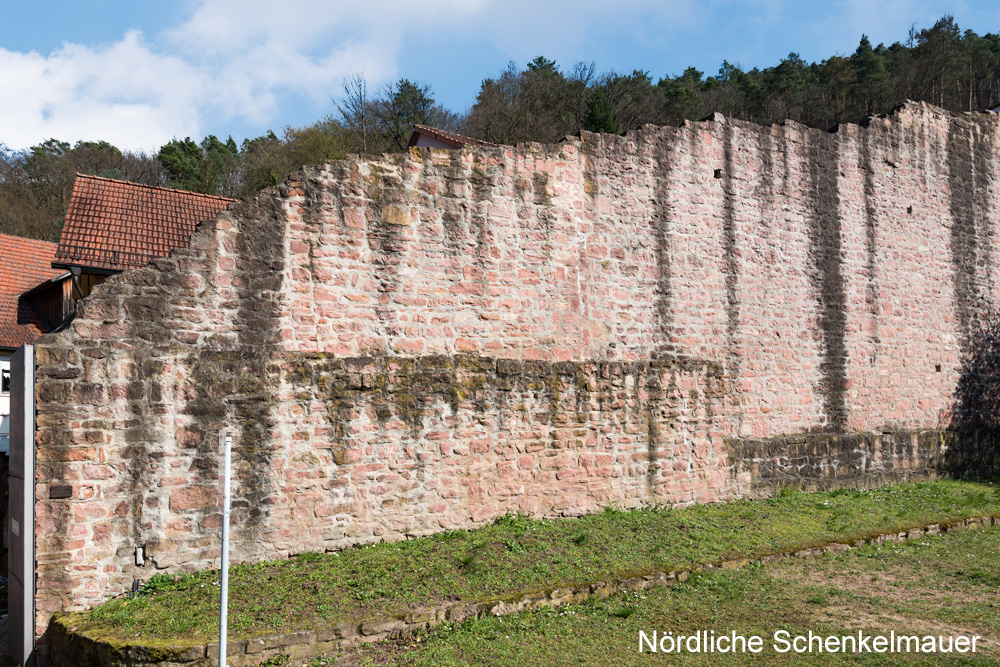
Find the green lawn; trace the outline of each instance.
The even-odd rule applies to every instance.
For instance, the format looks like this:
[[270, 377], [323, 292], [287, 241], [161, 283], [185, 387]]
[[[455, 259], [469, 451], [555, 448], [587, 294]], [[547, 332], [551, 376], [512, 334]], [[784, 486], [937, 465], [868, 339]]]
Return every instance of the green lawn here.
[[[729, 559], [759, 557], [770, 553], [801, 549], [836, 541], [845, 542], [877, 534], [975, 516], [1000, 515], [1000, 486], [995, 482], [937, 481], [884, 487], [877, 490], [809, 494], [792, 492], [774, 499], [699, 506], [678, 510], [607, 511], [575, 519], [535, 520], [509, 515], [480, 530], [447, 532], [428, 538], [357, 548], [331, 554], [305, 554], [291, 560], [238, 566], [230, 572], [230, 637], [236, 639], [265, 634], [320, 628], [454, 600], [483, 601], [509, 594], [582, 583], [622, 579], [634, 575]], [[218, 572], [206, 571], [175, 580], [161, 576], [149, 582], [140, 598], [114, 600], [91, 612], [71, 615], [70, 624], [88, 635], [114, 642], [184, 643], [213, 641], [218, 629]]]
[[[521, 667], [592, 666], [691, 665], [718, 666], [769, 665], [998, 665], [1000, 656], [1000, 528], [950, 533], [900, 545], [865, 547], [842, 555], [784, 560], [739, 571], [717, 570], [698, 574], [674, 588], [663, 588], [570, 606], [468, 622], [365, 646], [347, 654], [316, 659], [310, 665], [356, 664], [360, 667], [380, 665], [435, 666], [483, 665]], [[902, 654], [776, 653], [772, 635], [781, 629], [794, 635], [856, 635], [859, 630], [872, 634], [980, 636], [976, 653]], [[651, 654], [645, 644], [639, 653], [639, 631], [649, 634], [654, 630], [687, 636], [700, 630], [763, 637], [765, 649], [759, 654]]]

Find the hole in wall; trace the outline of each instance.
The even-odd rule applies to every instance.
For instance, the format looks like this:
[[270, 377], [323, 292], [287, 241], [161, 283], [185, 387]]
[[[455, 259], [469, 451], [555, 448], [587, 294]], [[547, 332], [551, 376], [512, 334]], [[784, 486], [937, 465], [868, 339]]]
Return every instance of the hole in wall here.
[[912, 204], [911, 206], [907, 206], [907, 212], [908, 214], [912, 214], [913, 210]]
[[942, 367], [940, 364], [936, 364], [935, 367], [935, 372], [940, 372], [942, 371]]
[[722, 169], [715, 169], [714, 172], [714, 178], [718, 179], [722, 178]]

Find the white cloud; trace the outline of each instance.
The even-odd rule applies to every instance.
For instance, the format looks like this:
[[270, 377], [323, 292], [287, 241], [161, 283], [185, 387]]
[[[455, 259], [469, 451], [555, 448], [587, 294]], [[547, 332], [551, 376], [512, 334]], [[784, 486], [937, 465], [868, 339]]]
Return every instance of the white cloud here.
[[166, 40], [188, 59], [216, 75], [221, 85], [228, 88], [223, 111], [228, 115], [245, 115], [258, 119], [266, 117], [273, 108], [275, 91], [286, 89], [324, 101], [338, 90], [343, 77], [362, 70], [373, 85], [386, 81], [395, 75], [405, 34], [415, 30], [445, 31], [479, 12], [483, 5], [481, 1], [455, 0], [426, 0], [418, 4], [405, 0], [385, 0], [369, 2], [332, 2], [321, 0], [305, 0], [296, 4], [292, 13], [286, 5], [268, 0], [203, 0], [187, 21], [165, 32]]
[[117, 43], [95, 47], [69, 44], [45, 57], [35, 52], [21, 53], [0, 49], [0, 89], [8, 102], [0, 106], [0, 140], [14, 148], [22, 148], [51, 137], [74, 141], [104, 139], [124, 147], [155, 148], [175, 134], [197, 134], [200, 125], [196, 101], [205, 94], [207, 78], [180, 58], [155, 53], [137, 32], [128, 32]]
[[0, 87], [9, 103], [0, 105], [0, 141], [14, 148], [25, 148], [52, 136], [64, 140], [105, 139], [123, 148], [154, 149], [172, 137], [201, 136], [210, 120], [215, 127], [238, 119], [256, 124], [275, 123], [280, 98], [286, 91], [311, 99], [319, 106], [327, 105], [346, 76], [362, 70], [374, 86], [393, 78], [405, 34], [418, 28], [436, 34], [480, 14], [486, 5], [482, 0], [426, 0], [419, 4], [403, 0], [377, 0], [365, 3], [304, 0], [293, 7], [268, 0], [200, 0], [185, 21], [149, 39], [138, 31], [127, 32], [118, 42], [102, 45], [66, 44], [48, 55], [0, 50]]

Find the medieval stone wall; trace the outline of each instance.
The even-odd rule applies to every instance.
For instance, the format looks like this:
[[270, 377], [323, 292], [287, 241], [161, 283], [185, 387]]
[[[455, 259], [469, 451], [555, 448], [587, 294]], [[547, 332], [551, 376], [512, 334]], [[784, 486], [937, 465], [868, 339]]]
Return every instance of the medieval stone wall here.
[[[962, 354], [997, 278], [995, 116], [953, 116], [923, 105], [906, 105], [891, 116], [826, 133], [791, 123], [765, 128], [721, 117], [673, 128], [648, 127], [623, 137], [587, 134], [558, 145], [466, 150], [413, 149], [408, 155], [358, 158], [306, 169], [278, 188], [235, 206], [198, 230], [190, 248], [109, 280], [81, 303], [71, 328], [38, 341], [38, 632], [54, 611], [95, 605], [161, 568], [173, 571], [218, 565], [218, 429], [235, 433], [234, 557], [254, 560], [475, 525], [508, 511], [543, 516], [580, 514], [607, 506], [682, 505], [773, 493], [784, 486], [864, 485], [931, 475], [949, 460], [976, 461], [940, 431], [950, 425]], [[55, 486], [72, 486], [71, 498], [49, 498]], [[148, 566], [135, 567], [132, 554], [141, 545]]]

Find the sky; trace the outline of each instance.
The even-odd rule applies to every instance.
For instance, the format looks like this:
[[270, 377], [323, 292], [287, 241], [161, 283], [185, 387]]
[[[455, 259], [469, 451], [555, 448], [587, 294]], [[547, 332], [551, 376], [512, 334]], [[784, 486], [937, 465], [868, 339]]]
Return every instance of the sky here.
[[362, 72], [372, 89], [403, 78], [430, 85], [437, 101], [456, 112], [470, 108], [484, 78], [496, 75], [512, 61], [520, 67], [541, 54], [568, 71], [576, 61], [594, 61], [599, 72], [645, 70], [656, 80], [693, 66], [709, 75], [717, 72], [723, 60], [748, 68], [772, 66], [793, 51], [809, 62], [854, 52], [863, 33], [875, 44], [905, 41], [910, 28], [930, 27], [941, 15], [952, 14], [960, 27], [982, 34], [1000, 32], [1000, 4], [994, 0], [743, 0], [575, 0], [571, 2], [538, 0], [299, 0], [293, 3], [258, 0], [48, 0], [43, 3], [0, 0], [0, 144], [20, 150], [54, 137], [67, 142], [106, 140], [123, 149], [153, 151], [172, 138], [233, 137], [238, 142], [289, 126], [304, 126], [334, 112], [345, 77]]

